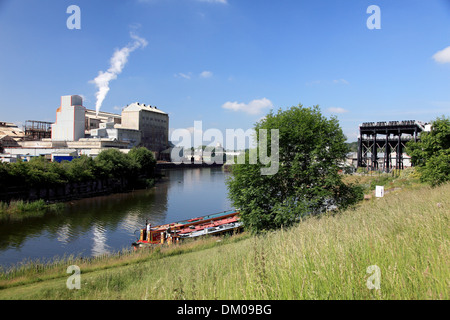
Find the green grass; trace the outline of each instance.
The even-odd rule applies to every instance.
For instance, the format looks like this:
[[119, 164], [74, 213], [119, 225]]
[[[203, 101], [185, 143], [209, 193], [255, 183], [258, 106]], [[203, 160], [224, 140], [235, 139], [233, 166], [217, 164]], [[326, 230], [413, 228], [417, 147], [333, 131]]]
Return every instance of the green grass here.
[[351, 183], [360, 185], [363, 187], [363, 191], [367, 194], [375, 190], [375, 186], [384, 186], [386, 191], [393, 189], [403, 188], [414, 189], [420, 188], [427, 185], [420, 181], [420, 174], [416, 172], [415, 168], [409, 168], [402, 170], [394, 170], [390, 173], [374, 172], [369, 171], [357, 174], [347, 175], [343, 175], [343, 181], [346, 183]]
[[[174, 247], [165, 247], [152, 251], [124, 252], [119, 256], [106, 256], [98, 259], [61, 261], [55, 264], [46, 265], [32, 264], [0, 275], [0, 299], [246, 299], [440, 299], [449, 300], [449, 260], [450, 183], [436, 188], [423, 186], [389, 194], [380, 199], [373, 198], [360, 204], [357, 208], [317, 218], [308, 218], [292, 228], [257, 236], [243, 234], [217, 241], [217, 238], [209, 238]], [[66, 289], [66, 267], [71, 264], [77, 264], [81, 270], [81, 290]], [[381, 269], [380, 290], [368, 290], [366, 282], [371, 275], [365, 271], [374, 264]]]
[[33, 216], [41, 216], [48, 212], [57, 212], [64, 207], [64, 203], [54, 203], [48, 204], [42, 199], [38, 199], [40, 200], [30, 202], [21, 200], [11, 201], [10, 203], [0, 202], [0, 222], [7, 219], [14, 220], [19, 220]]

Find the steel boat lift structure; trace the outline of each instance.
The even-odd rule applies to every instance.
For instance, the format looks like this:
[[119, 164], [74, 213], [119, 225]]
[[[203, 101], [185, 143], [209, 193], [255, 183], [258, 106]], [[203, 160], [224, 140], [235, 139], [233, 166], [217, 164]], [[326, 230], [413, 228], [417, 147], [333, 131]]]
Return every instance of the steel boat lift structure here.
[[218, 235], [226, 233], [240, 232], [243, 227], [242, 223], [239, 219], [239, 211], [233, 210], [199, 217], [187, 220], [156, 226], [151, 228], [148, 235], [146, 228], [140, 229], [140, 237], [131, 245], [136, 248], [147, 247], [166, 243], [169, 244], [179, 243], [182, 239], [189, 239], [196, 238], [207, 235]]
[[406, 149], [407, 142], [411, 140], [419, 141], [421, 132], [431, 130], [431, 124], [415, 120], [403, 120], [405, 121], [373, 122], [366, 122], [359, 126], [358, 148], [357, 157], [358, 167], [364, 167], [371, 170], [377, 170], [389, 172], [393, 169], [404, 169], [404, 162], [403, 155]]

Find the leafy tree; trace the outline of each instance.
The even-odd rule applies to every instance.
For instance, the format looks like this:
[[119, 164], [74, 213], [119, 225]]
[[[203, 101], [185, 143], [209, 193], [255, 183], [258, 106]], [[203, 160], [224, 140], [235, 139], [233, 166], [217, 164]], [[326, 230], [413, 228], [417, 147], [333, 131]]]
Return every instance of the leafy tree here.
[[28, 184], [35, 187], [40, 186], [45, 186], [47, 187], [67, 182], [65, 181], [65, 176], [60, 169], [60, 164], [50, 162], [42, 156], [33, 158], [26, 164], [28, 167], [28, 171], [26, 175], [26, 179]]
[[263, 231], [291, 225], [304, 215], [319, 214], [331, 208], [344, 208], [362, 199], [362, 190], [356, 187], [344, 185], [338, 172], [344, 160], [348, 149], [345, 143], [346, 139], [340, 127], [336, 118], [327, 119], [321, 115], [318, 105], [308, 109], [300, 105], [283, 111], [280, 109], [276, 114], [272, 111], [262, 120], [255, 125], [256, 141], [260, 138], [259, 129], [267, 129], [268, 134], [267, 143], [271, 143], [270, 129], [279, 129], [279, 168], [277, 173], [272, 175], [262, 175], [260, 169], [272, 164], [263, 165], [260, 160], [256, 165], [249, 162], [253, 152], [259, 153], [259, 149], [247, 151], [245, 164], [234, 164], [232, 171], [232, 175], [227, 181], [230, 199], [235, 207], [240, 208], [241, 218], [248, 229], [255, 232]]
[[139, 168], [139, 173], [146, 177], [151, 177], [154, 175], [154, 171], [156, 167], [156, 161], [152, 152], [144, 147], [135, 147], [129, 151], [128, 156], [136, 162]]
[[98, 174], [103, 177], [111, 177], [116, 178], [125, 177], [129, 179], [133, 179], [137, 174], [139, 168], [137, 162], [133, 159], [127, 155], [115, 148], [112, 148], [101, 151], [95, 159], [96, 166], [99, 168]]
[[421, 181], [429, 183], [433, 186], [439, 185], [450, 180], [450, 119], [443, 116], [432, 122], [432, 130], [429, 132], [422, 132], [420, 135], [420, 140], [416, 142], [412, 141], [408, 142], [406, 151], [409, 156], [410, 154], [412, 163], [416, 166], [417, 170], [421, 175]]
[[83, 182], [93, 180], [95, 180], [96, 176], [96, 172], [97, 170], [95, 162], [93, 158], [86, 155], [81, 155], [80, 157], [72, 159], [71, 161], [62, 161], [61, 166], [68, 177], [68, 181], [79, 182]]

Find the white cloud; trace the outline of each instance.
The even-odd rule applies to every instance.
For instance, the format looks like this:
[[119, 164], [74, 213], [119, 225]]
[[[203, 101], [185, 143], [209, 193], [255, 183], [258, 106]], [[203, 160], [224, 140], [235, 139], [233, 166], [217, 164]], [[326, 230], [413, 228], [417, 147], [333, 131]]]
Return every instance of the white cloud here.
[[338, 80], [333, 80], [333, 83], [338, 84], [343, 84], [348, 85], [349, 83], [347, 80], [343, 79], [336, 79]]
[[273, 107], [273, 105], [271, 101], [265, 98], [257, 100], [254, 100], [247, 104], [243, 103], [233, 102], [226, 102], [226, 103], [222, 105], [222, 108], [230, 110], [237, 112], [240, 111], [253, 115], [259, 114], [264, 109]]
[[174, 77], [179, 77], [184, 78], [189, 80], [190, 78], [191, 80], [190, 72], [189, 74], [179, 73], [174, 75], [176, 76]]
[[436, 62], [441, 63], [450, 63], [450, 46], [449, 46], [433, 55], [433, 58]]
[[200, 75], [200, 77], [205, 78], [209, 78], [213, 76], [213, 73], [210, 71], [203, 71]]
[[348, 112], [349, 111], [343, 108], [337, 107], [331, 107], [327, 109], [328, 112], [333, 113], [340, 114]]

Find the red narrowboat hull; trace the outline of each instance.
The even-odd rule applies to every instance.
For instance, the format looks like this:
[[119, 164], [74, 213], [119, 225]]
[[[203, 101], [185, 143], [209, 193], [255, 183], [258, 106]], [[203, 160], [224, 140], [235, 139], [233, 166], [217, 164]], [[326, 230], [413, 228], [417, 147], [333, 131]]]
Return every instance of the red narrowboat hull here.
[[242, 228], [242, 224], [239, 220], [239, 211], [228, 211], [220, 213], [213, 214], [182, 221], [151, 227], [151, 232], [147, 234], [146, 228], [140, 229], [140, 236], [138, 240], [132, 244], [135, 248], [166, 243], [177, 243], [182, 239], [199, 237], [200, 236], [210, 234], [219, 234], [239, 230]]

